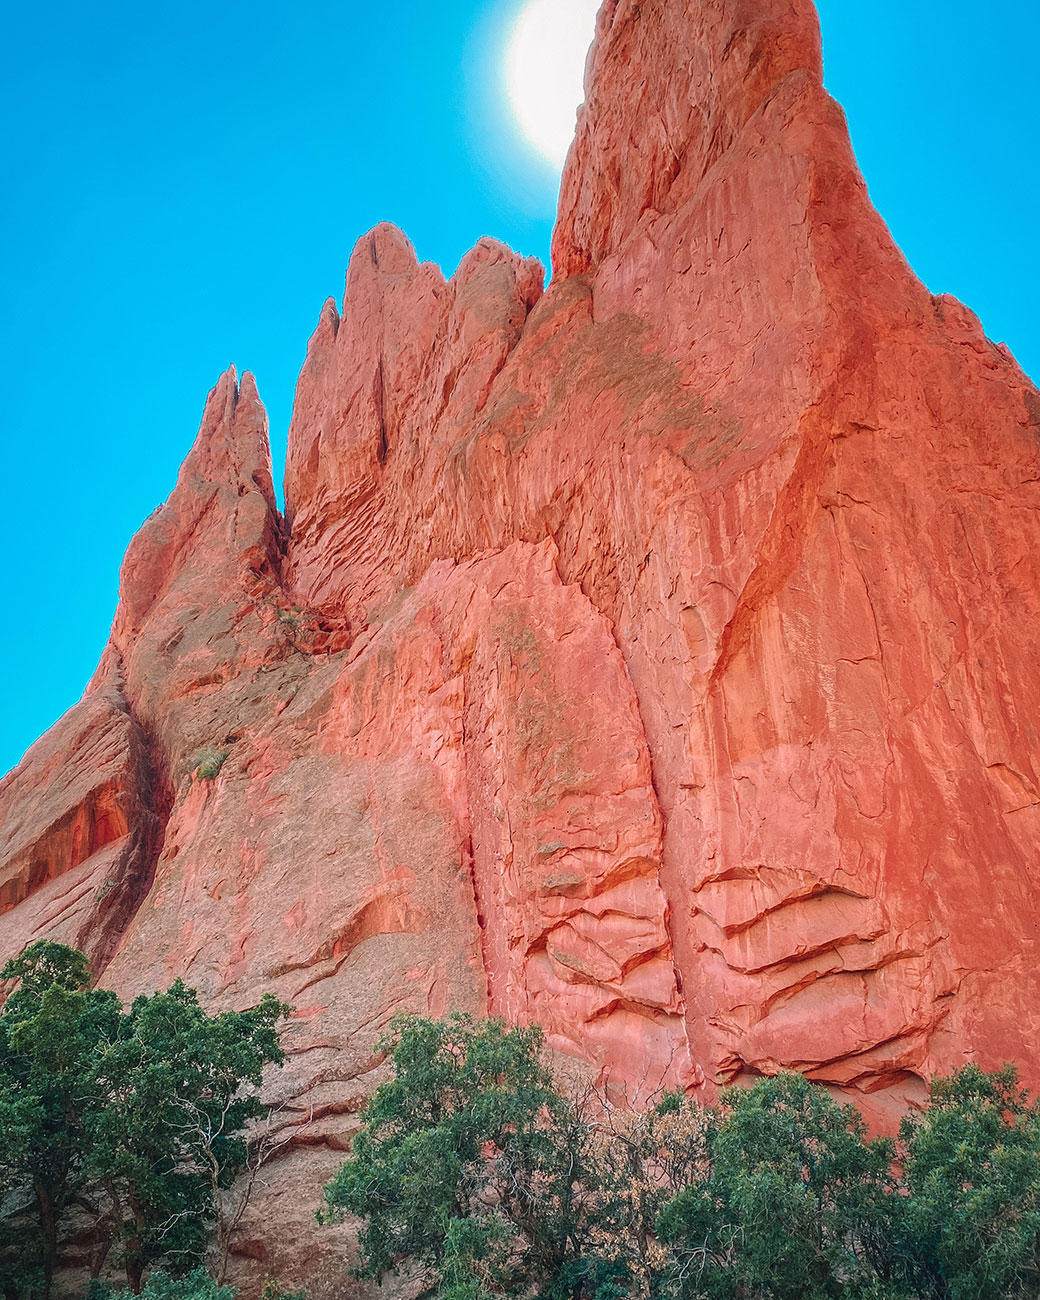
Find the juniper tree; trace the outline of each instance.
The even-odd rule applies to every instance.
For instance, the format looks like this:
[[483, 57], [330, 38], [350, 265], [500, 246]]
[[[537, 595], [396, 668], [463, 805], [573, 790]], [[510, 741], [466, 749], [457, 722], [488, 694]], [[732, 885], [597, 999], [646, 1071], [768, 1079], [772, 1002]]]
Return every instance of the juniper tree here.
[[927, 1106], [905, 1118], [901, 1130], [905, 1194], [901, 1202], [899, 1245], [914, 1294], [925, 1300], [1031, 1300], [1040, 1294], [1040, 1103], [1019, 1086], [1017, 1072], [1012, 1064], [990, 1074], [970, 1063], [950, 1077], [932, 1080]]
[[325, 1190], [325, 1221], [348, 1211], [363, 1218], [357, 1276], [377, 1278], [408, 1264], [425, 1268], [431, 1291], [458, 1300], [536, 1293], [558, 1296], [616, 1295], [623, 1267], [594, 1250], [594, 1221], [603, 1210], [603, 1192], [592, 1155], [590, 1123], [557, 1092], [542, 1054], [542, 1035], [537, 1028], [506, 1029], [499, 1021], [477, 1022], [461, 1014], [439, 1022], [416, 1018], [397, 1019], [381, 1047], [391, 1055], [394, 1076], [372, 1094], [349, 1158]]
[[90, 1125], [101, 1100], [93, 1073], [98, 1044], [117, 1037], [122, 1008], [115, 994], [89, 989], [89, 967], [82, 953], [45, 940], [35, 942], [0, 971], [0, 979], [21, 981], [0, 1013], [0, 1090], [15, 1102], [9, 1121], [13, 1137], [6, 1154], [9, 1187], [4, 1282], [8, 1294], [31, 1288], [38, 1272], [43, 1295], [48, 1296], [57, 1260], [59, 1237], [63, 1222], [73, 1204], [84, 1196]]
[[269, 994], [250, 1010], [209, 1014], [199, 1003], [197, 992], [178, 980], [166, 991], [138, 998], [121, 1018], [118, 1036], [100, 1045], [95, 1065], [96, 1084], [105, 1103], [91, 1111], [89, 1171], [102, 1205], [106, 1240], [111, 1243], [133, 1289], [139, 1289], [145, 1269], [162, 1260], [177, 1273], [199, 1262], [220, 1216], [220, 1194], [247, 1163], [246, 1125], [266, 1112], [258, 1093], [265, 1065], [284, 1061], [277, 1025], [289, 1009]]
[[178, 980], [168, 991], [138, 998], [127, 1011], [113, 992], [89, 988], [90, 971], [84, 955], [60, 944], [38, 940], [0, 972], [3, 979], [20, 981], [0, 1012], [0, 1118], [5, 1136], [0, 1159], [0, 1191], [6, 1192], [0, 1223], [0, 1283], [9, 1297], [39, 1291], [48, 1296], [63, 1232], [73, 1211], [91, 1220], [98, 1245], [92, 1272], [115, 1260], [124, 1268], [131, 1289], [139, 1291], [147, 1268], [162, 1261], [173, 1274], [185, 1273], [200, 1262], [216, 1225], [225, 1260], [229, 1241], [221, 1197], [250, 1158], [246, 1127], [266, 1112], [257, 1093], [265, 1066], [283, 1062], [277, 1026], [289, 1009], [268, 994], [254, 1008], [210, 1014], [200, 1005], [196, 992]]
[[706, 1160], [698, 1175], [666, 1205], [659, 1219], [660, 1234], [673, 1253], [672, 1275], [680, 1295], [715, 1300], [846, 1300], [883, 1294], [893, 1200], [891, 1176], [892, 1143], [867, 1139], [865, 1122], [853, 1106], [839, 1106], [825, 1090], [790, 1072], [743, 1087], [728, 1089], [719, 1108], [707, 1114]]

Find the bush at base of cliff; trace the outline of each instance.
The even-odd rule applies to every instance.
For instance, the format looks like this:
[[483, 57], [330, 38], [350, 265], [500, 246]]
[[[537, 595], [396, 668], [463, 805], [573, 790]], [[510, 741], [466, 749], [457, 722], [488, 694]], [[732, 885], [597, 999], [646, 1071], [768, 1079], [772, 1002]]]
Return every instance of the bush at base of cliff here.
[[[229, 1285], [221, 1284], [202, 1268], [196, 1268], [182, 1276], [173, 1276], [162, 1270], [153, 1270], [138, 1294], [142, 1300], [236, 1300], [237, 1291]], [[109, 1284], [93, 1280], [87, 1289], [85, 1300], [134, 1300], [135, 1293], [127, 1287], [116, 1289]], [[286, 1291], [276, 1278], [266, 1277], [261, 1289], [259, 1300], [307, 1300], [305, 1291]]]
[[373, 1093], [350, 1157], [325, 1190], [325, 1222], [347, 1211], [364, 1218], [356, 1276], [379, 1279], [406, 1264], [424, 1269], [433, 1289], [452, 1300], [479, 1300], [487, 1296], [595, 1296], [610, 1300], [625, 1294], [626, 1268], [595, 1248], [596, 1229], [605, 1209], [592, 1147], [593, 1126], [557, 1093], [542, 1055], [542, 1035], [538, 1029], [507, 1029], [498, 1021], [479, 1022], [458, 1014], [444, 1021], [398, 1019], [383, 1046], [392, 1056], [395, 1076]]
[[669, 1272], [677, 1294], [692, 1300], [725, 1300], [761, 1296], [776, 1300], [864, 1300], [890, 1296], [879, 1274], [886, 1270], [893, 1208], [892, 1143], [867, 1139], [865, 1122], [852, 1106], [838, 1106], [826, 1091], [796, 1074], [784, 1073], [746, 1088], [730, 1089], [708, 1121], [705, 1162], [698, 1175], [666, 1205], [657, 1222], [661, 1237], [672, 1253]]
[[899, 1246], [914, 1294], [930, 1300], [1035, 1300], [1040, 1294], [1040, 1101], [1030, 1101], [1012, 1065], [992, 1074], [971, 1063], [952, 1076], [933, 1080], [927, 1107], [903, 1121], [900, 1137], [904, 1155], [904, 1183]]
[[797, 1074], [785, 1073], [724, 1092], [713, 1109], [673, 1093], [642, 1114], [621, 1112], [590, 1090], [567, 1098], [553, 1085], [539, 1033], [457, 1016], [443, 1022], [401, 1018], [385, 1043], [395, 1076], [373, 1094], [349, 1159], [326, 1189], [326, 1222], [347, 1211], [363, 1219], [357, 1276], [380, 1279], [398, 1269], [420, 1270], [438, 1300], [547, 1297], [551, 1300], [894, 1300], [1036, 1300], [1040, 1293], [1040, 1107], [1020, 1089], [1012, 1067], [990, 1075], [973, 1065], [933, 1084], [928, 1104], [904, 1123], [899, 1143], [869, 1138], [861, 1115]]
[[898, 1143], [868, 1139], [862, 1117], [850, 1106], [839, 1107], [824, 1090], [791, 1073], [725, 1092], [708, 1120], [707, 1157], [697, 1176], [666, 1205], [657, 1226], [672, 1256], [666, 1269], [675, 1292], [686, 1300], [1036, 1300], [1040, 1293], [1040, 1105], [1019, 1088], [1013, 1066], [990, 1074], [971, 1063], [949, 1077], [934, 1079], [927, 1104], [904, 1121]]
[[224, 1209], [224, 1192], [250, 1158], [245, 1126], [265, 1111], [257, 1094], [264, 1066], [283, 1060], [277, 1025], [289, 1009], [269, 995], [251, 1010], [210, 1015], [200, 1006], [196, 992], [178, 981], [167, 991], [139, 998], [126, 1010], [113, 992], [89, 988], [90, 972], [84, 955], [59, 944], [38, 940], [0, 971], [0, 978], [21, 981], [0, 1012], [0, 1116], [11, 1135], [0, 1153], [0, 1283], [8, 1300], [48, 1294], [63, 1244], [74, 1233], [93, 1242], [91, 1271], [122, 1267], [133, 1292], [140, 1291], [147, 1270], [159, 1264], [182, 1274], [201, 1261], [215, 1228], [222, 1271], [231, 1239]]
[[261, 1289], [259, 1300], [306, 1300], [306, 1292], [302, 1290], [290, 1291], [285, 1289], [279, 1278], [268, 1275], [264, 1279]]
[[[221, 1285], [202, 1268], [197, 1268], [182, 1276], [174, 1277], [162, 1270], [156, 1270], [151, 1273], [138, 1294], [144, 1300], [235, 1300], [236, 1293], [233, 1287]], [[88, 1288], [85, 1300], [133, 1300], [135, 1293], [127, 1287], [116, 1289], [107, 1284], [94, 1281]]]

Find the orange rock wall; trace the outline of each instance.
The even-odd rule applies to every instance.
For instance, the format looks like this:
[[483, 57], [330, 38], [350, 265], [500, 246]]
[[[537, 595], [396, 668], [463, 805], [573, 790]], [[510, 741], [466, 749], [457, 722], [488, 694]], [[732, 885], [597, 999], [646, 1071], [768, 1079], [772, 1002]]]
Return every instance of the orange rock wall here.
[[[6, 955], [40, 933], [86, 945], [103, 977], [128, 994], [183, 975], [217, 1004], [246, 1005], [270, 988], [298, 1008], [286, 1039], [292, 1063], [272, 1084], [299, 1136], [247, 1252], [277, 1272], [287, 1222], [305, 1223], [317, 1180], [337, 1161], [380, 1062], [372, 1048], [393, 1012], [467, 1008], [543, 1023], [554, 1047], [584, 1058], [629, 1097], [679, 1083], [706, 1097], [719, 1084], [792, 1065], [851, 1095], [881, 1124], [922, 1093], [927, 1076], [975, 1056], [989, 1066], [1011, 1057], [1040, 1084], [1037, 918], [1040, 720], [1040, 395], [965, 307], [922, 288], [869, 203], [839, 109], [822, 89], [817, 21], [808, 0], [606, 0], [563, 188], [549, 289], [538, 265], [483, 239], [448, 281], [387, 225], [362, 238], [351, 259], [343, 308], [325, 304], [300, 378], [288, 452], [285, 520], [275, 509], [264, 415], [250, 376], [220, 380], [172, 496], [129, 548], [112, 639], [90, 692], [0, 786], [0, 939]], [[192, 774], [200, 750], [225, 755], [214, 780]]]

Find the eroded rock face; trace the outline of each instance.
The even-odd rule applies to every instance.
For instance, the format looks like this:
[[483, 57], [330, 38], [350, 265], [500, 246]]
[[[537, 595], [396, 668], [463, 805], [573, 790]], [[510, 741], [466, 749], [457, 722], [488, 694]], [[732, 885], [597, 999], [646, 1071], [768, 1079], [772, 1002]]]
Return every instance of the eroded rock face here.
[[130, 715], [116, 680], [106, 688], [86, 697], [28, 751], [20, 766], [0, 781], [0, 946], [4, 962], [33, 940], [46, 937], [85, 950], [95, 968], [103, 968], [151, 883], [151, 871], [161, 842], [165, 810], [164, 790], [153, 779], [147, 737]]
[[807, 0], [606, 0], [563, 189], [550, 288], [536, 265], [485, 239], [447, 280], [386, 225], [362, 238], [350, 263], [342, 312], [326, 303], [301, 373], [289, 446], [285, 522], [274, 507], [264, 415], [250, 377], [221, 379], [172, 497], [129, 548], [112, 639], [90, 693], [0, 786], [0, 936], [5, 956], [42, 932], [86, 946], [104, 979], [128, 994], [184, 976], [217, 1005], [247, 1006], [269, 988], [298, 1008], [286, 1038], [292, 1061], [271, 1086], [297, 1136], [241, 1246], [258, 1271], [332, 1287], [339, 1279], [307, 1244], [318, 1185], [338, 1160], [381, 1063], [373, 1047], [394, 1012], [470, 1009], [543, 1024], [554, 1047], [585, 1059], [627, 1097], [678, 1084], [708, 1098], [718, 1085], [790, 1065], [851, 1095], [876, 1123], [889, 1124], [934, 1071], [1016, 1058], [1030, 1084], [1040, 1083], [1038, 939], [1040, 572], [1040, 397], [1012, 360], [957, 301], [932, 298], [913, 276], [868, 200], [839, 110], [822, 89], [817, 21]]

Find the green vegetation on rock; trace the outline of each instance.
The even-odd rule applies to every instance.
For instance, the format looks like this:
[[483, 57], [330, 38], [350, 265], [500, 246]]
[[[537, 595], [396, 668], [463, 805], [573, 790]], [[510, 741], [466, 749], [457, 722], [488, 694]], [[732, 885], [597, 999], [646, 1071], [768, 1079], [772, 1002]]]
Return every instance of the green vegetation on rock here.
[[442, 1021], [399, 1019], [382, 1046], [393, 1054], [394, 1077], [375, 1090], [349, 1159], [326, 1189], [326, 1222], [347, 1211], [364, 1218], [356, 1276], [380, 1279], [405, 1261], [424, 1267], [436, 1282], [438, 1294], [464, 1300], [490, 1295], [620, 1294], [615, 1284], [621, 1270], [596, 1252], [591, 1242], [600, 1212], [598, 1166], [593, 1156], [591, 1127], [553, 1087], [538, 1028], [508, 1029], [497, 1021], [479, 1023], [461, 1014]]
[[215, 780], [230, 753], [230, 748], [208, 745], [199, 749], [192, 758], [190, 768], [192, 774], [203, 780]]
[[[196, 1268], [180, 1276], [172, 1276], [162, 1270], [155, 1270], [151, 1273], [138, 1294], [145, 1300], [235, 1300], [236, 1291], [231, 1286], [218, 1284], [203, 1268]], [[95, 1281], [88, 1290], [86, 1300], [130, 1300], [135, 1293], [129, 1288], [115, 1289], [106, 1284]]]

